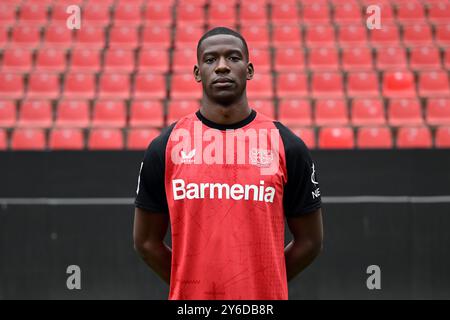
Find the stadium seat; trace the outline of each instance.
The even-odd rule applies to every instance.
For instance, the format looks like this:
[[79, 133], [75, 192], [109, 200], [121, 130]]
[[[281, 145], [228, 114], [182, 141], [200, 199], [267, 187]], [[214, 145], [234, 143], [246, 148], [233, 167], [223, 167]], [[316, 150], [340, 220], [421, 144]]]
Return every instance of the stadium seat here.
[[327, 3], [316, 3], [312, 4], [307, 4], [303, 5], [302, 10], [302, 17], [303, 23], [312, 25], [323, 24], [330, 24], [330, 14], [329, 9]]
[[342, 49], [342, 69], [345, 71], [369, 71], [373, 69], [373, 63], [371, 50], [367, 47], [348, 47]]
[[354, 141], [354, 136], [352, 128], [348, 127], [325, 127], [320, 130], [319, 135], [319, 149], [353, 149], [355, 144]]
[[370, 39], [371, 45], [375, 47], [396, 46], [400, 45], [399, 30], [395, 24], [383, 24], [383, 27], [380, 29], [376, 29], [370, 30]]
[[426, 115], [427, 123], [431, 125], [450, 125], [450, 98], [429, 98], [427, 101], [427, 110]]
[[16, 22], [16, 6], [13, 4], [4, 3], [0, 3], [0, 25], [4, 27], [8, 27], [14, 25]]
[[0, 100], [0, 127], [12, 127], [15, 125], [16, 121], [16, 109], [15, 102], [11, 100]]
[[300, 46], [302, 43], [301, 31], [297, 25], [275, 25], [272, 29], [272, 44], [277, 48], [284, 47], [282, 46], [291, 48], [293, 47]]
[[304, 54], [303, 50], [299, 48], [276, 48], [275, 55], [275, 70], [278, 72], [294, 72], [303, 71], [305, 67], [305, 63]]
[[446, 23], [448, 24], [444, 24], [435, 26], [436, 32], [436, 40], [435, 40], [438, 45], [442, 47], [446, 47], [450, 46], [450, 23]]
[[71, 47], [73, 40], [73, 34], [72, 30], [68, 29], [66, 25], [54, 24], [50, 24], [52, 25], [47, 26], [45, 30], [44, 40], [45, 46], [50, 47], [61, 49], [67, 49]]
[[432, 43], [433, 39], [430, 26], [424, 23], [417, 23], [410, 25], [403, 25], [403, 41], [404, 45], [409, 47], [416, 46], [421, 46], [428, 45]]
[[450, 70], [450, 47], [449, 47], [445, 49], [444, 58], [444, 65], [447, 70]]
[[341, 73], [336, 73], [322, 72], [320, 73], [314, 73], [312, 76], [312, 95], [317, 98], [330, 97], [339, 97], [343, 96], [343, 87]]
[[407, 71], [399, 72], [389, 71], [384, 73], [383, 86], [383, 95], [389, 98], [404, 97], [415, 97], [416, 95], [414, 77], [412, 73]]
[[[249, 52], [250, 60], [257, 69], [258, 71], [263, 73], [268, 72], [271, 70], [271, 62], [270, 51], [265, 49], [255, 48], [249, 48]], [[192, 67], [191, 65], [191, 69], [192, 71]]]
[[29, 26], [21, 25], [17, 25], [12, 28], [11, 40], [10, 45], [17, 47], [23, 47], [32, 49], [37, 47], [40, 43], [40, 27], [38, 27], [33, 25]]
[[51, 130], [49, 140], [49, 150], [80, 150], [84, 149], [84, 140], [83, 133], [81, 129], [69, 128], [59, 128]]
[[423, 47], [417, 47], [411, 48], [410, 55], [410, 67], [412, 70], [435, 69], [439, 69], [441, 66], [440, 60], [439, 51], [436, 47], [432, 46], [425, 46]]
[[391, 131], [389, 127], [360, 127], [357, 132], [357, 147], [361, 149], [389, 149], [393, 147], [393, 140]]
[[220, 2], [216, 4], [210, 4], [208, 16], [208, 24], [211, 29], [211, 25], [227, 25], [231, 26], [236, 24], [237, 19], [236, 16], [235, 7], [227, 2], [227, 3]]
[[97, 49], [74, 48], [71, 52], [70, 72], [96, 73], [99, 72], [101, 66], [100, 59], [100, 51]]
[[35, 71], [40, 72], [50, 72], [61, 73], [65, 71], [66, 67], [66, 51], [54, 48], [49, 48], [45, 47], [40, 49], [37, 53], [35, 67]]
[[171, 45], [171, 38], [170, 29], [167, 27], [156, 25], [151, 25], [143, 27], [142, 38], [142, 46], [148, 49], [163, 49], [167, 50]]
[[80, 73], [70, 72], [65, 75], [65, 78], [63, 95], [65, 98], [78, 99], [93, 99], [96, 93], [95, 84], [95, 78], [94, 74], [88, 73]]
[[151, 99], [164, 99], [166, 96], [166, 88], [165, 77], [162, 75], [153, 74], [149, 73], [140, 73], [135, 76], [134, 91], [134, 95], [133, 93], [134, 98]]
[[76, 31], [76, 39], [77, 43], [76, 44], [78, 48], [85, 49], [102, 49], [105, 45], [105, 31], [103, 27], [85, 25], [80, 29]]
[[6, 150], [8, 148], [8, 144], [7, 140], [6, 130], [0, 128], [0, 150]]
[[273, 97], [273, 93], [272, 78], [270, 74], [266, 74], [256, 73], [253, 77], [253, 79], [247, 82], [247, 94], [250, 99], [267, 99]]
[[18, 48], [13, 47], [11, 48], [6, 48], [3, 52], [3, 57], [2, 61], [1, 72], [10, 73], [27, 73], [31, 70], [32, 66], [32, 51], [28, 49]]
[[293, 133], [302, 139], [302, 140], [306, 145], [309, 149], [314, 149], [316, 148], [316, 144], [315, 133], [313, 128], [309, 128], [301, 127], [299, 128], [290, 128]]
[[340, 3], [334, 7], [334, 21], [339, 24], [360, 24], [362, 19], [361, 10], [359, 4], [354, 2], [347, 1], [344, 3]]
[[177, 5], [176, 10], [176, 18], [177, 28], [184, 28], [184, 26], [190, 26], [188, 27], [197, 26], [201, 27], [205, 24], [204, 10], [203, 6], [189, 3]]
[[100, 77], [99, 83], [99, 87], [98, 98], [124, 99], [128, 99], [130, 95], [130, 78], [128, 74], [118, 73], [103, 73]]
[[134, 53], [132, 50], [122, 49], [116, 48], [118, 49], [110, 49], [105, 52], [104, 61], [104, 65], [103, 70], [107, 72], [119, 72], [130, 73], [135, 69], [134, 62]]
[[197, 62], [197, 53], [195, 49], [191, 48], [182, 48], [173, 51], [173, 70], [175, 73], [188, 72], [192, 72], [193, 68], [193, 67]]
[[450, 96], [450, 86], [447, 72], [441, 71], [424, 71], [419, 74], [419, 81], [418, 85], [419, 95], [423, 97], [445, 96], [448, 97]]
[[124, 102], [121, 100], [97, 100], [94, 105], [93, 111], [92, 124], [93, 127], [116, 127], [121, 128], [126, 125], [126, 108]]
[[250, 26], [245, 26], [241, 27], [241, 33], [246, 40], [248, 44], [249, 47], [259, 47], [268, 48], [269, 44], [269, 31], [266, 25], [248, 25]]
[[120, 129], [109, 129], [100, 128], [96, 129], [91, 129], [89, 133], [88, 146], [89, 150], [119, 150], [124, 148], [123, 134]]
[[58, 127], [66, 127], [68, 128], [73, 127], [84, 128], [89, 126], [90, 122], [90, 115], [88, 102], [85, 100], [67, 100], [65, 99], [58, 102], [55, 124]]
[[303, 73], [296, 73], [291, 72], [287, 73], [282, 73], [278, 74], [276, 92], [278, 97], [287, 98], [291, 98], [306, 97], [309, 95], [308, 90], [307, 79], [307, 75]]
[[5, 47], [8, 41], [8, 36], [9, 28], [5, 27], [0, 25], [0, 47]]
[[388, 116], [389, 124], [393, 126], [412, 125], [421, 125], [423, 122], [422, 112], [419, 100], [415, 99], [390, 99], [388, 106]]
[[22, 97], [24, 90], [23, 77], [21, 74], [13, 73], [6, 73], [0, 72], [0, 99], [17, 99]]
[[339, 34], [338, 38], [340, 46], [346, 47], [355, 45], [362, 46], [367, 45], [368, 41], [366, 29], [360, 24], [355, 24], [357, 25], [351, 24], [353, 25], [340, 25], [338, 31], [339, 29]]
[[415, 1], [408, 1], [397, 5], [397, 20], [401, 23], [419, 23], [425, 21], [425, 16], [423, 7], [421, 2]]
[[22, 25], [26, 24], [35, 26], [47, 24], [48, 8], [46, 5], [41, 5], [37, 3], [25, 3], [27, 2], [21, 4], [20, 8], [19, 19], [19, 23]]
[[110, 11], [111, 9], [109, 5], [94, 3], [91, 2], [86, 8], [83, 12], [83, 24], [90, 25], [105, 27], [110, 24]]
[[129, 125], [132, 127], [162, 127], [164, 123], [163, 110], [163, 106], [160, 101], [152, 100], [135, 100], [131, 103], [130, 112], [130, 116]]
[[46, 146], [46, 140], [45, 133], [43, 129], [29, 128], [17, 128], [12, 132], [11, 143], [11, 150], [45, 150]]
[[429, 4], [428, 13], [428, 17], [429, 21], [435, 24], [446, 23], [450, 22], [450, 4], [446, 1], [437, 1], [439, 2], [431, 3]]
[[352, 100], [352, 110], [351, 114], [352, 124], [356, 126], [361, 126], [382, 125], [386, 124], [385, 113], [383, 105], [383, 101], [379, 98], [373, 98], [369, 99], [365, 98], [357, 98]]
[[29, 75], [27, 97], [35, 99], [55, 99], [59, 97], [60, 92], [59, 83], [59, 79], [58, 75], [49, 73], [34, 72]]
[[157, 49], [153, 49], [147, 48], [149, 49], [141, 49], [139, 55], [138, 66], [138, 70], [141, 72], [166, 73], [169, 69], [169, 56], [166, 50]]
[[309, 68], [315, 72], [320, 71], [335, 71], [339, 68], [339, 64], [338, 53], [336, 49], [332, 47], [326, 47], [322, 48], [314, 48], [310, 49], [308, 55], [309, 59]]
[[257, 112], [262, 114], [272, 119], [275, 119], [275, 115], [274, 111], [275, 111], [274, 107], [273, 102], [272, 100], [253, 100], [249, 102], [249, 106]]
[[187, 26], [179, 27], [176, 30], [175, 41], [175, 48], [186, 48], [184, 47], [192, 48], [196, 48], [197, 43], [203, 34], [203, 28], [198, 26], [194, 26], [186, 25]]
[[186, 115], [196, 112], [199, 108], [200, 104], [199, 106], [198, 100], [173, 100], [169, 102], [168, 113], [168, 121], [167, 119], [168, 124], [171, 124], [176, 121], [180, 119]]
[[68, 5], [76, 5], [75, 1], [70, 1], [70, 3], [65, 3], [61, 1], [56, 1], [53, 3], [51, 3], [51, 19], [52, 23], [60, 24], [61, 25], [65, 25], [65, 24], [67, 20], [70, 15], [66, 11], [68, 7]]
[[398, 129], [397, 136], [397, 148], [403, 149], [406, 148], [432, 148], [432, 140], [431, 133], [428, 127], [423, 126], [415, 127], [411, 127], [402, 127]]
[[350, 97], [376, 97], [380, 95], [379, 86], [379, 81], [376, 72], [352, 72], [347, 75], [347, 95]]
[[131, 3], [126, 3], [122, 2], [115, 5], [114, 12], [114, 25], [137, 26], [141, 25], [141, 7], [139, 4]]
[[114, 48], [129, 49], [135, 49], [138, 45], [139, 40], [138, 37], [138, 31], [136, 27], [120, 26], [115, 26], [110, 29], [109, 38], [109, 43], [110, 47]]
[[21, 105], [19, 111], [19, 117], [17, 125], [23, 127], [34, 127], [47, 128], [51, 126], [53, 121], [52, 116], [52, 106], [48, 100], [24, 100]]
[[309, 25], [306, 30], [306, 45], [309, 47], [322, 47], [326, 46], [331, 47], [335, 46], [335, 41], [334, 28], [330, 25]]
[[193, 75], [191, 73], [187, 74], [176, 74], [172, 75], [170, 91], [170, 97], [178, 99], [197, 99], [201, 98], [202, 94], [202, 89], [201, 84], [196, 82]]
[[145, 7], [144, 14], [144, 21], [147, 25], [168, 26], [172, 23], [172, 5], [167, 2], [148, 2]]
[[406, 52], [404, 48], [399, 46], [389, 46], [387, 47], [383, 47], [377, 48], [377, 56], [376, 63], [379, 70], [407, 70], [407, 63]]
[[281, 3], [274, 2], [272, 5], [271, 16], [271, 20], [273, 24], [295, 24], [300, 21], [300, 17], [298, 8], [296, 2], [288, 3], [281, 2]]
[[448, 126], [444, 127], [438, 127], [435, 134], [435, 146], [438, 148], [450, 148], [450, 127]]
[[256, 24], [267, 25], [268, 21], [267, 17], [268, 15], [267, 10], [265, 5], [262, 5], [252, 1], [250, 2], [241, 2], [240, 9], [240, 21], [241, 25], [254, 25]]
[[153, 139], [157, 137], [159, 135], [160, 131], [156, 129], [132, 129], [128, 131], [127, 140], [127, 149], [130, 150], [146, 150], [149, 145]]
[[317, 99], [315, 105], [315, 122], [318, 126], [337, 125], [343, 125], [348, 124], [349, 120], [347, 107], [345, 99]]
[[279, 116], [278, 118], [280, 122], [289, 127], [304, 126], [308, 126], [312, 124], [312, 115], [311, 106], [309, 100], [293, 99], [281, 99], [279, 106]]

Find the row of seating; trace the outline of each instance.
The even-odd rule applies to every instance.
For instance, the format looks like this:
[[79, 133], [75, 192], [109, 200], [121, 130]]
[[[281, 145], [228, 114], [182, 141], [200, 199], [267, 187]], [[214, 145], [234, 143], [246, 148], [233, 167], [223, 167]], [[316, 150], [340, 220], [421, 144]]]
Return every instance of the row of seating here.
[[[0, 128], [0, 150], [10, 149], [15, 150], [43, 150], [47, 149], [54, 150], [81, 150], [86, 148], [92, 150], [109, 150], [128, 149], [143, 150], [158, 135], [159, 131], [155, 129], [131, 129], [124, 131], [117, 129], [92, 129], [88, 131], [70, 128], [54, 129], [47, 131], [40, 129], [27, 129], [17, 128], [9, 134], [4, 130]], [[423, 126], [417, 127], [401, 127], [397, 130], [382, 126], [380, 127], [364, 127], [358, 128], [355, 133], [351, 127], [325, 127], [318, 130], [316, 142], [316, 131], [311, 128], [300, 128], [294, 129], [294, 133], [302, 137], [309, 148], [331, 149], [374, 148], [393, 148], [394, 144], [398, 148], [430, 148], [434, 146], [438, 148], [450, 148], [450, 126], [438, 127], [434, 133], [427, 127]]]

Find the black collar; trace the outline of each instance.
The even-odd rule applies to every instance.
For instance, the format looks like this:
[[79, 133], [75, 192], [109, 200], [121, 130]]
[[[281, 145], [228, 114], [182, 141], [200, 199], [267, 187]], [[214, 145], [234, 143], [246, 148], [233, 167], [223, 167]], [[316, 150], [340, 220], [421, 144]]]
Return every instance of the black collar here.
[[201, 113], [199, 109], [196, 113], [197, 118], [202, 122], [202, 123], [211, 128], [222, 130], [233, 129], [237, 129], [241, 128], [245, 126], [254, 120], [256, 116], [256, 111], [252, 109], [252, 110], [249, 116], [242, 120], [236, 123], [232, 124], [224, 125], [226, 124], [219, 124], [207, 119]]

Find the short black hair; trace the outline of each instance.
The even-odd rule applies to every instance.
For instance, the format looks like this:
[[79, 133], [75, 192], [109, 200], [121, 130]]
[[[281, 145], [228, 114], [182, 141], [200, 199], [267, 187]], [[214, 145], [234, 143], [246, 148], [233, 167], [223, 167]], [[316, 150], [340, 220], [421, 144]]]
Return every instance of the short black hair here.
[[244, 48], [244, 53], [248, 61], [249, 57], [249, 52], [248, 48], [247, 43], [243, 36], [239, 33], [238, 32], [226, 27], [216, 27], [208, 31], [202, 36], [198, 42], [197, 47], [197, 58], [199, 55], [199, 49], [202, 42], [206, 39], [212, 36], [219, 35], [230, 35], [236, 37], [242, 41]]

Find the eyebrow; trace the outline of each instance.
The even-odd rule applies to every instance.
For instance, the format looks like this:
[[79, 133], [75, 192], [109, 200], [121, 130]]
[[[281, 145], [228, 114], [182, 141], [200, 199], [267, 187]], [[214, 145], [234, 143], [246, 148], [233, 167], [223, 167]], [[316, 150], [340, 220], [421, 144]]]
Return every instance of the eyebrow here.
[[[241, 56], [242, 57], [244, 56], [242, 52], [240, 50], [236, 49], [231, 49], [224, 52], [227, 54], [237, 54]], [[204, 51], [202, 55], [202, 57], [204, 57], [208, 55], [213, 55], [217, 54], [217, 51]]]

